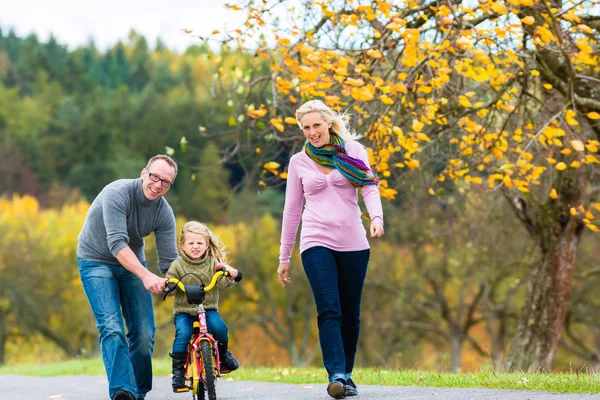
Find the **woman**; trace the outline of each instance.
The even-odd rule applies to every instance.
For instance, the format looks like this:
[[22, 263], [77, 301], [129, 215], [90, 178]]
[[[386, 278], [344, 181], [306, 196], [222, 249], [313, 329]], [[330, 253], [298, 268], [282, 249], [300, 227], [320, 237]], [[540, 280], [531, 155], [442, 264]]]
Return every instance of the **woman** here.
[[339, 399], [359, 394], [351, 378], [359, 334], [361, 297], [370, 251], [358, 204], [358, 187], [360, 189], [371, 220], [370, 233], [372, 238], [380, 237], [384, 234], [381, 202], [377, 185], [380, 181], [370, 170], [367, 154], [363, 147], [348, 130], [346, 117], [335, 112], [321, 101], [313, 100], [306, 103], [297, 110], [296, 118], [307, 140], [303, 150], [292, 156], [288, 168], [287, 188], [282, 227], [280, 257], [278, 272], [280, 282], [283, 287], [290, 282], [290, 255], [295, 242], [297, 229], [302, 217], [300, 248], [302, 262], [314, 296], [318, 314], [319, 336], [324, 364], [329, 376], [328, 394], [334, 398]]

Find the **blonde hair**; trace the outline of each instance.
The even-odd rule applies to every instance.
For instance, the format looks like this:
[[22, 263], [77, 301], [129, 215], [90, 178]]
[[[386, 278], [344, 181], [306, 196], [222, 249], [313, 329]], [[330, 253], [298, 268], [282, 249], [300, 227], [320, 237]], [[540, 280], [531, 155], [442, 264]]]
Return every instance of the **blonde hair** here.
[[178, 172], [178, 167], [176, 162], [170, 157], [166, 155], [158, 154], [160, 155], [156, 155], [149, 159], [146, 168], [150, 168], [153, 163], [158, 160], [163, 160], [172, 167], [174, 171], [174, 175], [173, 179], [174, 181], [176, 177]]
[[226, 256], [225, 247], [219, 236], [218, 236], [211, 231], [206, 224], [196, 221], [188, 221], [183, 227], [180, 236], [180, 247], [185, 243], [185, 234], [188, 232], [203, 235], [208, 244], [206, 254], [215, 257], [219, 262], [226, 263]]
[[341, 137], [345, 141], [349, 141], [359, 139], [361, 136], [349, 128], [349, 115], [345, 113], [338, 113], [332, 109], [320, 100], [310, 100], [297, 109], [296, 114], [296, 119], [299, 126], [302, 130], [302, 119], [305, 115], [316, 112], [322, 117], [324, 121], [331, 124], [330, 132], [334, 133]]

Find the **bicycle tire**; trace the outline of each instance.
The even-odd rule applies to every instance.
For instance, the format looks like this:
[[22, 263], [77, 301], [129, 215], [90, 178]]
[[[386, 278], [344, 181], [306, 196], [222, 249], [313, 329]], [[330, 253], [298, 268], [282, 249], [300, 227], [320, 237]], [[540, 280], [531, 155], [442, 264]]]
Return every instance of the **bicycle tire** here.
[[201, 349], [203, 364], [203, 369], [204, 385], [208, 394], [208, 400], [216, 400], [216, 374], [215, 369], [213, 366], [213, 361], [211, 347], [209, 341], [202, 341], [201, 345]]
[[189, 350], [191, 355], [190, 360], [188, 371], [189, 379], [189, 386], [192, 390], [192, 394], [198, 396], [198, 400], [205, 400], [204, 391], [204, 386], [200, 379], [200, 376], [197, 370], [196, 358], [197, 360], [198, 355], [191, 346]]

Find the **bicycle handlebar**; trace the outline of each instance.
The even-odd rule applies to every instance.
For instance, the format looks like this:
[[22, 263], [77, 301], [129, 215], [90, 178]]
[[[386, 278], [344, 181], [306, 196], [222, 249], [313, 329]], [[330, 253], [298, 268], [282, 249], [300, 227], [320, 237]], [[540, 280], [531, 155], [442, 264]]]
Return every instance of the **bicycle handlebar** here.
[[[182, 292], [186, 293], [185, 285], [181, 281], [181, 279], [173, 278], [169, 278], [165, 284], [166, 288], [163, 296], [163, 300], [165, 300], [167, 295], [172, 292], [178, 287]], [[216, 272], [211, 281], [209, 285], [202, 287], [203, 292], [207, 292], [213, 289], [216, 284], [218, 279], [222, 276], [230, 276], [230, 273], [226, 270], [224, 266], [221, 265], [216, 268]], [[238, 275], [234, 279], [235, 283], [241, 281], [242, 277], [242, 273], [238, 270]]]

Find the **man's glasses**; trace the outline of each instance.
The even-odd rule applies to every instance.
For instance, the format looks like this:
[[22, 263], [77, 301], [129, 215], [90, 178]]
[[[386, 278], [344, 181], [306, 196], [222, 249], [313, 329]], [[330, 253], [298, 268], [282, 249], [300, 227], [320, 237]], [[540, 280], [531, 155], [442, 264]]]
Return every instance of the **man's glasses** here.
[[146, 170], [151, 181], [155, 182], [159, 182], [160, 181], [162, 186], [166, 188], [170, 188], [171, 187], [173, 183], [172, 182], [168, 180], [162, 179], [157, 175], [150, 172], [149, 169], [146, 169]]

